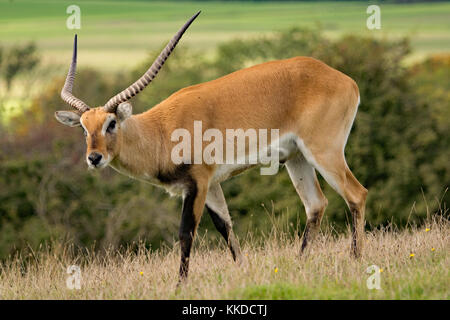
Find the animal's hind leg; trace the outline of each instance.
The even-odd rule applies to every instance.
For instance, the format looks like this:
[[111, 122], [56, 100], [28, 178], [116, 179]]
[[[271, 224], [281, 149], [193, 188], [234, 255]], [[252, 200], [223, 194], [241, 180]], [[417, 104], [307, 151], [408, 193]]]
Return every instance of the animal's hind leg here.
[[319, 230], [322, 217], [328, 202], [321, 189], [315, 173], [315, 169], [309, 164], [301, 153], [299, 153], [289, 160], [286, 163], [287, 170], [296, 190], [302, 201], [306, 211], [307, 217], [306, 226], [302, 238], [301, 253], [303, 253], [309, 244], [316, 236]]
[[327, 153], [314, 153], [315, 160], [314, 165], [327, 182], [344, 198], [350, 210], [352, 217], [352, 239], [351, 250], [354, 256], [359, 257], [361, 254], [364, 237], [364, 225], [365, 205], [368, 190], [362, 186], [354, 176], [346, 163], [343, 153], [336, 152], [332, 153], [328, 151]]
[[227, 243], [232, 255], [233, 259], [239, 263], [242, 262], [242, 258], [240, 249], [239, 244], [233, 232], [232, 227], [232, 223], [231, 219], [223, 192], [220, 184], [217, 183], [210, 186], [206, 197], [206, 206], [216, 228], [222, 235]]
[[360, 257], [364, 241], [365, 229], [365, 206], [367, 194], [368, 193], [367, 189], [363, 187], [355, 177], [346, 164], [345, 163], [345, 168], [346, 184], [344, 188], [344, 192], [345, 198], [351, 212], [353, 225], [352, 226], [352, 243], [351, 248], [352, 252], [355, 257]]

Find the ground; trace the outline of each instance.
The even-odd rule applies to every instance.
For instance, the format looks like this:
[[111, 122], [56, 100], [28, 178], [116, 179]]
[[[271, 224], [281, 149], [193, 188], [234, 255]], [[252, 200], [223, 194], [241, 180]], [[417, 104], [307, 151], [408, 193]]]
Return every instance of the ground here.
[[[412, 226], [400, 231], [390, 227], [368, 233], [364, 253], [361, 259], [356, 260], [349, 255], [350, 238], [347, 234], [333, 235], [333, 231], [323, 231], [308, 256], [298, 257], [300, 240], [274, 228], [272, 233], [256, 241], [250, 234], [246, 239], [241, 239], [245, 261], [241, 266], [233, 262], [222, 240], [219, 245], [203, 236], [197, 239], [191, 262], [189, 279], [180, 289], [176, 291], [179, 257], [179, 249], [177, 245], [157, 251], [148, 250], [141, 244], [133, 244], [134, 250], [107, 250], [103, 254], [84, 249], [76, 253], [71, 245], [56, 245], [11, 258], [4, 262], [0, 271], [0, 297], [4, 299], [446, 299], [450, 299], [449, 223], [445, 220], [429, 223], [419, 228]], [[68, 289], [67, 284], [68, 274], [66, 269], [72, 265], [80, 267], [80, 289]], [[380, 275], [380, 289], [368, 289], [367, 278]], [[367, 268], [376, 265], [371, 272], [367, 274]]]

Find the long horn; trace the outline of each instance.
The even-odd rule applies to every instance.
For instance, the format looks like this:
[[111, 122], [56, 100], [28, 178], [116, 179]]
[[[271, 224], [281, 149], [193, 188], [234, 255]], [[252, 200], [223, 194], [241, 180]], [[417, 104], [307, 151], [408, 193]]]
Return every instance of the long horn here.
[[166, 46], [148, 70], [136, 81], [126, 89], [110, 99], [104, 106], [105, 111], [110, 112], [114, 112], [119, 104], [124, 102], [128, 100], [137, 94], [141, 91], [154, 79], [161, 68], [174, 49], [184, 33], [191, 24], [197, 17], [201, 12], [200, 10], [199, 12], [189, 19], [185, 24], [174, 36]]
[[76, 71], [77, 55], [77, 36], [76, 34], [74, 40], [73, 55], [72, 60], [65, 82], [64, 86], [61, 92], [61, 98], [70, 105], [76, 109], [81, 113], [83, 113], [89, 110], [89, 106], [79, 99], [72, 95], [72, 90]]

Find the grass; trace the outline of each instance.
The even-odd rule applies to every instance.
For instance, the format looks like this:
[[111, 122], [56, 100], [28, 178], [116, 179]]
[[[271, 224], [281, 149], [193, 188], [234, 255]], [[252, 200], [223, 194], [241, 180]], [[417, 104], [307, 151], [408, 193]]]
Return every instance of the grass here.
[[[106, 69], [120, 70], [124, 68], [134, 66], [142, 60], [150, 49], [159, 49], [191, 15], [201, 9], [203, 13], [193, 25], [183, 42], [194, 48], [212, 53], [217, 44], [236, 37], [256, 36], [263, 33], [286, 29], [293, 26], [321, 26], [326, 34], [331, 37], [337, 37], [345, 33], [363, 34], [390, 37], [411, 36], [415, 59], [422, 57], [430, 53], [450, 51], [450, 3], [388, 4], [380, 4], [382, 29], [377, 31], [371, 31], [366, 28], [367, 3], [345, 2], [281, 2], [184, 2], [118, 1], [104, 1], [76, 1], [81, 9], [81, 29], [76, 31], [80, 36], [79, 44], [80, 50], [79, 58], [80, 65]], [[66, 9], [73, 1], [0, 0], [0, 37], [4, 46], [29, 41], [36, 41], [46, 62], [66, 65], [71, 52], [72, 38], [75, 30], [66, 29]]]
[[[323, 232], [318, 238], [309, 255], [299, 258], [299, 239], [290, 236], [275, 228], [265, 239], [258, 241], [249, 236], [243, 240], [243, 252], [246, 262], [241, 266], [236, 265], [222, 243], [218, 245], [201, 237], [197, 240], [191, 262], [189, 279], [180, 290], [176, 291], [179, 250], [178, 246], [150, 252], [141, 244], [136, 244], [133, 250], [107, 250], [101, 254], [87, 249], [78, 251], [69, 245], [55, 245], [16, 255], [3, 263], [0, 270], [0, 296], [4, 299], [446, 299], [450, 299], [449, 222], [442, 219], [431, 222], [420, 228], [413, 226], [401, 231], [391, 227], [368, 233], [363, 256], [358, 260], [349, 257], [350, 237], [346, 234], [334, 235], [329, 231]], [[81, 290], [71, 290], [66, 287], [67, 269], [71, 265], [78, 265], [81, 269]], [[369, 290], [365, 284], [369, 275], [365, 270], [372, 265], [380, 266], [381, 290]]]

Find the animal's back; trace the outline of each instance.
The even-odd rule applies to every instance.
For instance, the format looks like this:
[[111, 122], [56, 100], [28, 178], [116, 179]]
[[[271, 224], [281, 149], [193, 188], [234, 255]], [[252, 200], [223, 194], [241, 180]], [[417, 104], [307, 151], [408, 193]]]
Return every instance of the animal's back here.
[[288, 129], [293, 125], [298, 125], [297, 120], [301, 118], [303, 113], [314, 112], [314, 109], [333, 107], [336, 101], [336, 96], [347, 95], [353, 85], [357, 90], [356, 85], [352, 79], [322, 62], [311, 57], [296, 57], [288, 59], [267, 62], [234, 72], [214, 80], [181, 89], [156, 106], [151, 110], [164, 113], [173, 125], [172, 130], [180, 127], [189, 128], [193, 126], [193, 119], [203, 121], [203, 128], [215, 128], [219, 129], [234, 128], [268, 128]]

